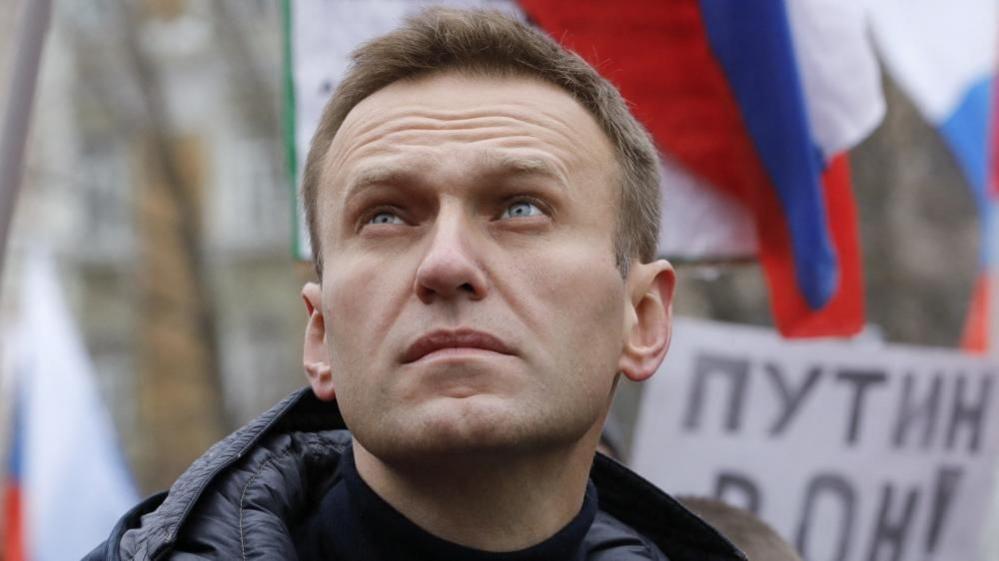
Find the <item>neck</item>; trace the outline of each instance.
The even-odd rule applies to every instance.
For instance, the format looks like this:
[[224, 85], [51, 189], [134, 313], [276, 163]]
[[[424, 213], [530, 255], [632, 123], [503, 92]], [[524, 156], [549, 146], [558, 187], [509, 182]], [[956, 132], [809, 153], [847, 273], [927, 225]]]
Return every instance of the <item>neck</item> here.
[[370, 453], [356, 439], [353, 444], [357, 469], [362, 478], [378, 495], [411, 521], [433, 535], [464, 546], [487, 551], [513, 551], [530, 547], [552, 536], [575, 517], [582, 506], [595, 446], [595, 439], [590, 434], [568, 448], [520, 455], [485, 454], [474, 457], [459, 454], [406, 465], [386, 464]]

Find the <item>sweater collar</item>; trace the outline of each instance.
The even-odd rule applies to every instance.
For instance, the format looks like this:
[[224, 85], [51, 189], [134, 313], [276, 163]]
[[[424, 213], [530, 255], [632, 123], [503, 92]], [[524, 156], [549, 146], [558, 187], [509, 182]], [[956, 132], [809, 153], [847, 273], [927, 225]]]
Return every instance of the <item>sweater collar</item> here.
[[351, 552], [363, 552], [364, 558], [380, 561], [426, 560], [453, 561], [577, 561], [581, 554], [581, 545], [594, 520], [598, 507], [596, 489], [589, 483], [581, 509], [569, 523], [545, 541], [525, 549], [504, 553], [482, 551], [447, 541], [426, 531], [400, 513], [376, 493], [363, 479], [357, 471], [352, 448], [347, 448], [340, 464], [342, 482], [333, 487], [327, 495], [319, 512], [319, 524], [325, 524], [325, 532], [316, 534], [319, 539], [331, 540], [327, 549], [335, 549], [335, 558], [352, 559]]

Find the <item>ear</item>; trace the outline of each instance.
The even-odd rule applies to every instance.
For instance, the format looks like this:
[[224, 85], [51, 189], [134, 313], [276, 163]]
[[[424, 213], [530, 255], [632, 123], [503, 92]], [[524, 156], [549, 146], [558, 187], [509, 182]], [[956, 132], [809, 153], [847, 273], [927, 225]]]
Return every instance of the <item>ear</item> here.
[[322, 401], [331, 401], [335, 399], [335, 390], [332, 377], [329, 352], [326, 339], [325, 321], [322, 311], [322, 293], [321, 288], [317, 283], [309, 282], [304, 285], [301, 294], [304, 301], [308, 318], [305, 332], [303, 354], [303, 365], [306, 375], [315, 395]]
[[660, 366], [668, 349], [671, 335], [672, 303], [676, 280], [675, 273], [671, 265], [666, 260], [658, 260], [647, 264], [635, 263], [631, 268], [627, 281], [627, 285], [631, 308], [626, 320], [624, 345], [618, 368], [631, 381], [642, 381], [652, 376]]

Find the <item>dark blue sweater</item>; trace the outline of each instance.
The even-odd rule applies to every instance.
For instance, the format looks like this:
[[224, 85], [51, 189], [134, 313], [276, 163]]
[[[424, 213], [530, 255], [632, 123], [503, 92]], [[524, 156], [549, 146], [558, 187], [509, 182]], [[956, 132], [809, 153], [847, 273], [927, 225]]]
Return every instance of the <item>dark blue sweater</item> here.
[[315, 512], [303, 526], [298, 552], [300, 561], [543, 561], [577, 561], [582, 559], [581, 545], [597, 513], [597, 499], [595, 487], [589, 483], [581, 510], [567, 525], [544, 542], [522, 550], [504, 553], [481, 551], [446, 541], [427, 532], [406, 518], [374, 492], [357, 473], [352, 450], [348, 448], [340, 464], [341, 478], [327, 493]]

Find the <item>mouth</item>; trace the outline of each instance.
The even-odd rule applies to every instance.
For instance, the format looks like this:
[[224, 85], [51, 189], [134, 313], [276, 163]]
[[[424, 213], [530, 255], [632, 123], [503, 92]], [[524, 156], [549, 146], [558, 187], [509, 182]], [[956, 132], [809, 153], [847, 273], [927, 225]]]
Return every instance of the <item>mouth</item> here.
[[456, 352], [469, 351], [473, 352], [482, 351], [508, 355], [513, 355], [512, 349], [497, 337], [487, 333], [468, 329], [459, 329], [457, 330], [437, 330], [422, 336], [408, 347], [402, 357], [402, 364], [408, 364], [421, 360], [431, 355]]

